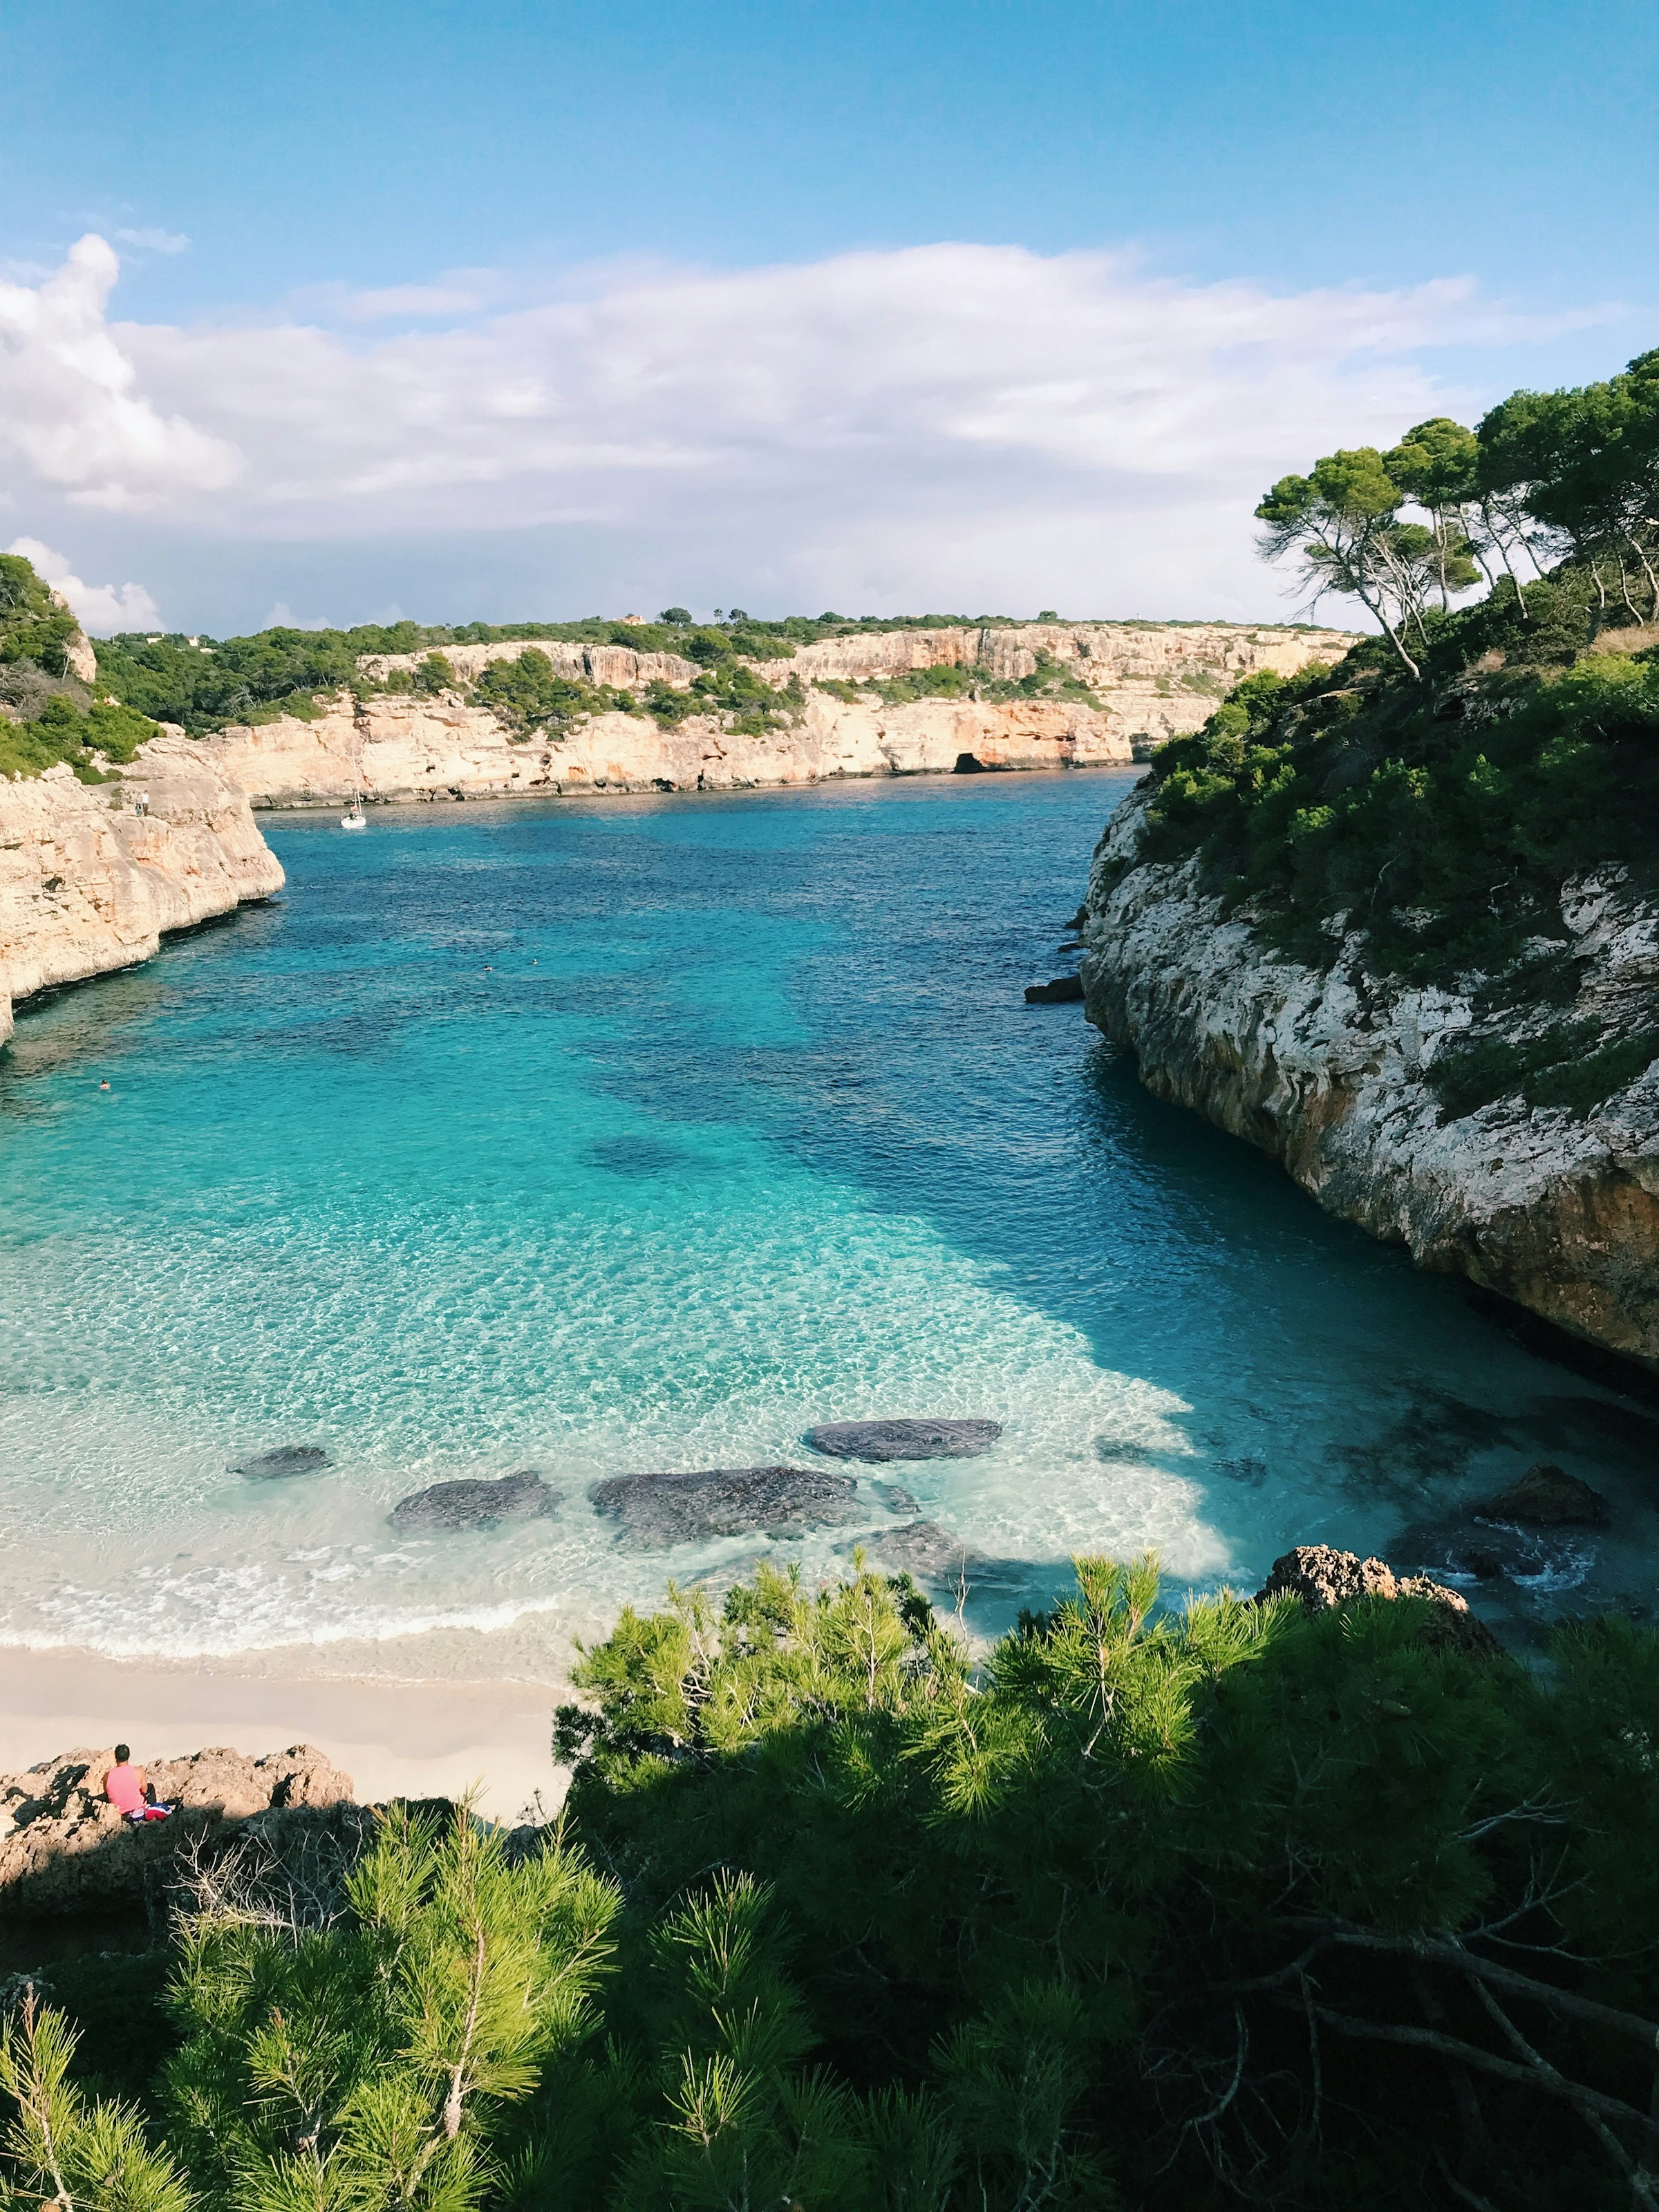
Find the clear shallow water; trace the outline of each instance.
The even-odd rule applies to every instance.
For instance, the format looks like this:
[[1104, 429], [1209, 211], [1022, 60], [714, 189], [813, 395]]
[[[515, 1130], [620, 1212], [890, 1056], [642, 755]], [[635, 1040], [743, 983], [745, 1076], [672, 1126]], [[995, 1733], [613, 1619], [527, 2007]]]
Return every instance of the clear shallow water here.
[[[1443, 1282], [1322, 1216], [1267, 1161], [1146, 1093], [1073, 1007], [1025, 1008], [1021, 986], [1053, 972], [1099, 827], [1130, 779], [1113, 773], [844, 785], [787, 794], [385, 811], [350, 839], [327, 816], [264, 817], [290, 881], [285, 897], [26, 1015], [0, 1066], [0, 1642], [169, 1656], [350, 1645], [360, 1664], [404, 1672], [425, 1631], [482, 1628], [470, 1664], [593, 1628], [663, 1583], [754, 1556], [754, 1538], [663, 1554], [628, 1550], [586, 1504], [597, 1475], [794, 1459], [812, 1421], [892, 1413], [995, 1416], [1006, 1435], [986, 1458], [886, 1469], [1011, 1577], [968, 1609], [988, 1629], [1060, 1585], [1072, 1550], [1158, 1547], [1177, 1583], [1249, 1584], [1292, 1541], [1386, 1551], [1403, 1526], [1498, 1486], [1547, 1452], [1614, 1496], [1615, 1531], [1556, 1548], [1498, 1601], [1519, 1615], [1647, 1589], [1652, 1563], [1652, 1425], [1640, 1411], [1521, 1350]], [[386, 1509], [425, 1483], [531, 1466], [563, 1494], [553, 1519], [494, 1533], [396, 1540]], [[244, 1455], [292, 1441], [325, 1444], [336, 1464], [321, 1475], [258, 1485], [228, 1471]], [[790, 1547], [818, 1571], [854, 1530]]]

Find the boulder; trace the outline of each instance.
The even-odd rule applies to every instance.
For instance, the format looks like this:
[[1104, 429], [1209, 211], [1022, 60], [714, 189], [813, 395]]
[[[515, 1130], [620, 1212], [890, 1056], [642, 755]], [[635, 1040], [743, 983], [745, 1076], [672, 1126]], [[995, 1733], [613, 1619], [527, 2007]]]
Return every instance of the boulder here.
[[594, 1485], [589, 1495], [599, 1512], [620, 1522], [623, 1534], [651, 1548], [759, 1531], [773, 1534], [844, 1522], [856, 1516], [856, 1480], [847, 1475], [775, 1465], [685, 1473], [650, 1473], [608, 1478]]
[[891, 1419], [846, 1421], [818, 1425], [807, 1432], [806, 1441], [817, 1450], [830, 1456], [873, 1462], [975, 1456], [988, 1449], [1002, 1435], [1001, 1424], [988, 1419]]
[[282, 1479], [319, 1471], [332, 1464], [331, 1455], [323, 1447], [303, 1444], [289, 1444], [272, 1449], [234, 1465], [230, 1471], [257, 1480]]
[[388, 1516], [392, 1526], [400, 1530], [492, 1528], [503, 1522], [532, 1519], [549, 1515], [559, 1503], [559, 1493], [547, 1488], [538, 1471], [526, 1469], [494, 1480], [468, 1479], [441, 1483], [403, 1498]]
[[1483, 1521], [1540, 1526], [1604, 1526], [1609, 1518], [1606, 1499], [1585, 1482], [1552, 1462], [1540, 1462], [1532, 1466], [1512, 1488], [1473, 1507], [1474, 1516]]
[[22, 1773], [0, 1776], [0, 1913], [66, 1913], [89, 1905], [142, 1902], [168, 1879], [179, 1857], [198, 1858], [251, 1820], [260, 1820], [275, 1842], [286, 1825], [313, 1825], [332, 1808], [351, 1803], [352, 1781], [312, 1746], [298, 1745], [255, 1759], [229, 1748], [210, 1748], [179, 1759], [147, 1762], [146, 1773], [160, 1800], [177, 1808], [169, 1820], [139, 1825], [128, 1820], [103, 1797], [104, 1779], [114, 1759], [112, 1748], [81, 1749], [56, 1756]]
[[1297, 1547], [1275, 1561], [1266, 1584], [1255, 1596], [1256, 1604], [1280, 1595], [1294, 1595], [1309, 1612], [1328, 1611], [1359, 1599], [1413, 1597], [1430, 1601], [1434, 1607], [1425, 1635], [1429, 1643], [1483, 1656], [1501, 1655], [1502, 1646], [1458, 1593], [1423, 1576], [1397, 1577], [1384, 1561], [1321, 1546]]
[[1055, 978], [1045, 983], [1036, 983], [1025, 988], [1024, 995], [1026, 1005], [1082, 1002], [1085, 995], [1084, 986], [1080, 975], [1071, 975]]

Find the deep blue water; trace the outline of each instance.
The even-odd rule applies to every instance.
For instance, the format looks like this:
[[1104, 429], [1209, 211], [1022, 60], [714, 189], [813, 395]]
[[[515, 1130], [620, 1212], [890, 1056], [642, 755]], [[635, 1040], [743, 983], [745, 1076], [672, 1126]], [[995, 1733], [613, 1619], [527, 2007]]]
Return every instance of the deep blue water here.
[[[172, 1654], [347, 1643], [399, 1669], [423, 1631], [472, 1626], [470, 1667], [595, 1624], [663, 1583], [753, 1555], [755, 1539], [664, 1556], [623, 1547], [586, 1501], [598, 1474], [796, 1460], [811, 1422], [874, 1413], [993, 1415], [1006, 1435], [987, 1458], [896, 1469], [927, 1513], [1004, 1565], [968, 1609], [986, 1627], [1057, 1587], [1073, 1549], [1160, 1548], [1176, 1586], [1253, 1582], [1293, 1541], [1386, 1551], [1404, 1524], [1498, 1484], [1546, 1450], [1615, 1494], [1625, 1534], [1571, 1551], [1506, 1605], [1522, 1613], [1559, 1604], [1562, 1589], [1640, 1594], [1650, 1574], [1647, 1425], [1610, 1395], [1524, 1352], [1444, 1281], [1324, 1217], [1266, 1158], [1149, 1096], [1075, 1007], [1026, 1008], [1022, 985], [1054, 973], [1098, 830], [1130, 779], [1108, 772], [832, 786], [786, 793], [384, 811], [351, 838], [327, 815], [263, 817], [289, 878], [282, 900], [173, 944], [153, 963], [24, 1013], [0, 1085], [0, 1640]], [[396, 1540], [386, 1510], [426, 1482], [534, 1465], [562, 1495], [553, 1519], [489, 1534]], [[246, 1454], [289, 1441], [323, 1443], [335, 1464], [313, 1477], [256, 1485], [229, 1471]], [[816, 1573], [849, 1538], [842, 1529], [794, 1547]]]

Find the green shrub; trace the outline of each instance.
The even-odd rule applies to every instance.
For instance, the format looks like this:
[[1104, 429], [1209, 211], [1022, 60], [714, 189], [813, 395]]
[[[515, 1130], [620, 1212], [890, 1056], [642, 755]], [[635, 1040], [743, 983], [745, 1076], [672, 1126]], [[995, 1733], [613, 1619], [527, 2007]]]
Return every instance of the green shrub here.
[[[1317, 966], [1333, 957], [1327, 919], [1340, 914], [1367, 933], [1370, 964], [1416, 981], [1454, 981], [1473, 973], [1498, 994], [1534, 938], [1560, 938], [1559, 893], [1568, 878], [1610, 866], [1626, 869], [1638, 889], [1659, 884], [1659, 665], [1613, 655], [1592, 655], [1566, 667], [1529, 665], [1477, 672], [1448, 659], [1440, 694], [1381, 669], [1376, 643], [1367, 641], [1339, 669], [1248, 678], [1195, 737], [1174, 741], [1158, 751], [1142, 854], [1150, 860], [1200, 859], [1209, 884], [1251, 904], [1271, 943]], [[1455, 617], [1437, 625], [1437, 637], [1483, 647], [1493, 624]], [[1564, 580], [1553, 587], [1556, 600], [1577, 602]]]
[[558, 737], [593, 714], [609, 711], [639, 712], [632, 693], [557, 674], [548, 655], [532, 647], [514, 659], [493, 662], [483, 671], [472, 693], [476, 702], [493, 710], [515, 736], [523, 738], [537, 730]]

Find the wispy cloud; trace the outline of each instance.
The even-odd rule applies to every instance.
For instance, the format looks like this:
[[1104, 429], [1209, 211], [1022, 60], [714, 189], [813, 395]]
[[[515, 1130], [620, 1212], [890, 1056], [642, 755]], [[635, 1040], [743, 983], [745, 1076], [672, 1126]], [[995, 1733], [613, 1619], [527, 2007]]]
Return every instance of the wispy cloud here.
[[35, 538], [21, 536], [5, 549], [9, 553], [27, 558], [41, 577], [61, 592], [84, 630], [97, 636], [120, 631], [152, 629], [159, 623], [160, 610], [148, 591], [139, 584], [88, 586], [73, 571], [67, 557]]
[[394, 318], [422, 319], [462, 316], [474, 313], [483, 302], [477, 292], [449, 286], [410, 284], [350, 293], [343, 301], [342, 312], [352, 319], [364, 321]]
[[639, 550], [629, 574], [707, 568], [712, 594], [854, 605], [1048, 604], [1125, 611], [1257, 611], [1270, 594], [1254, 561], [1250, 510], [1266, 482], [1334, 445], [1392, 438], [1416, 418], [1470, 403], [1432, 371], [1436, 348], [1522, 346], [1569, 325], [1489, 301], [1465, 278], [1376, 292], [1331, 287], [1283, 295], [1243, 282], [1194, 285], [1159, 277], [1127, 256], [950, 244], [736, 271], [628, 266], [566, 276], [532, 301], [489, 278], [336, 295], [334, 323], [402, 318], [438, 326], [370, 336], [277, 315], [255, 326], [112, 324], [105, 317], [115, 256], [94, 237], [38, 288], [0, 287], [0, 435], [38, 478], [78, 502], [143, 508], [179, 531], [266, 540], [439, 543], [458, 532], [596, 533]]
[[175, 256], [187, 250], [191, 241], [187, 235], [157, 228], [118, 228], [113, 234], [117, 240], [139, 251]]

